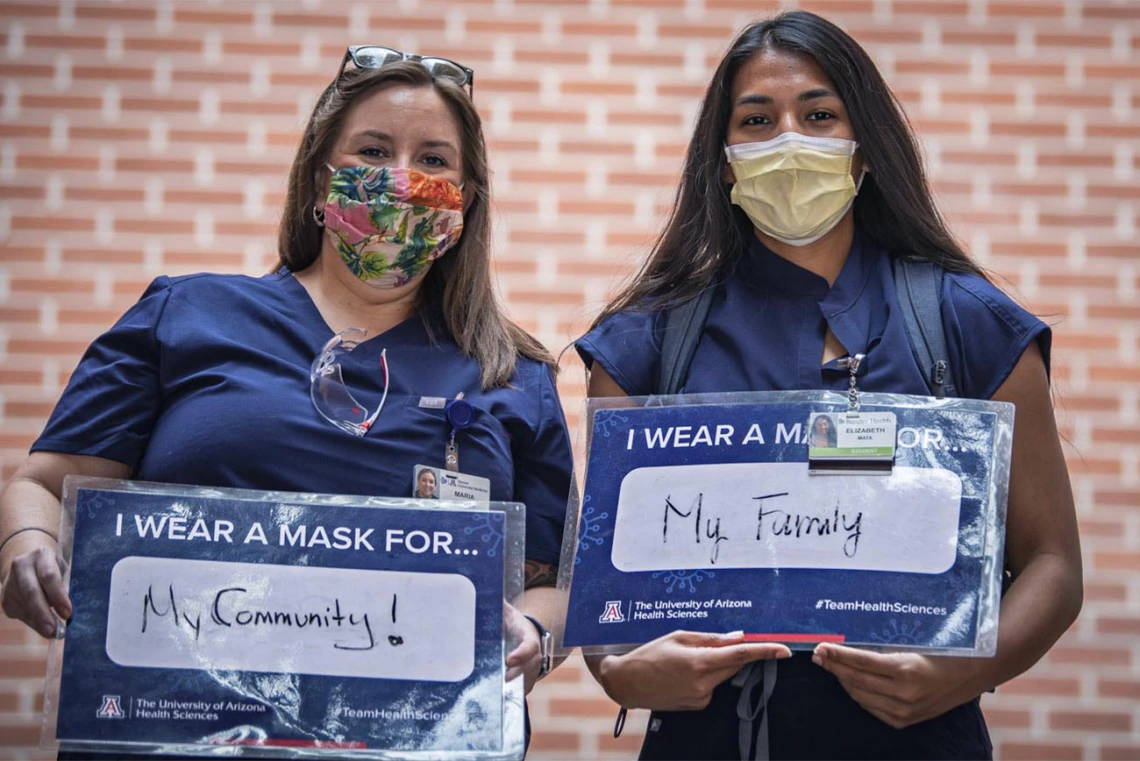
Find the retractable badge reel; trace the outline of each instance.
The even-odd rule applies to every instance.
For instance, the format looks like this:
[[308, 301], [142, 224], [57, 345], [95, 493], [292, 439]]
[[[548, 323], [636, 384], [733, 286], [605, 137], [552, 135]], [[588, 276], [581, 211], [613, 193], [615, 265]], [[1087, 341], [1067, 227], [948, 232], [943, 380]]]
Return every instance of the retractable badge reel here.
[[871, 474], [890, 474], [893, 468], [895, 453], [897, 423], [895, 413], [887, 411], [860, 412], [861, 401], [856, 378], [866, 355], [856, 354], [839, 360], [838, 366], [849, 371], [848, 405], [845, 413], [812, 413], [809, 420], [808, 436], [809, 452], [809, 471], [814, 475], [866, 473]]
[[450, 427], [450, 435], [446, 446], [445, 455], [446, 468], [451, 471], [459, 472], [459, 460], [457, 438], [457, 434], [472, 425], [475, 413], [474, 407], [464, 399], [461, 391], [456, 398], [448, 402], [444, 409], [446, 419]]

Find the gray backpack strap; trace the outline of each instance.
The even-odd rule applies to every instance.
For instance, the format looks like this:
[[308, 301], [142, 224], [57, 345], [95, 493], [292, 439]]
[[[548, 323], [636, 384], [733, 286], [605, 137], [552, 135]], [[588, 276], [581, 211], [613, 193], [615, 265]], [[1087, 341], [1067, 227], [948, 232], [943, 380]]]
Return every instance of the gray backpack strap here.
[[657, 393], [661, 395], [677, 394], [684, 383], [711, 306], [714, 287], [710, 286], [704, 289], [697, 297], [666, 312], [666, 324], [662, 347], [661, 365]]
[[900, 257], [894, 259], [894, 273], [899, 302], [911, 347], [933, 397], [956, 397], [958, 393], [952, 379], [949, 357], [941, 315], [940, 298], [943, 270], [929, 261], [908, 259]]

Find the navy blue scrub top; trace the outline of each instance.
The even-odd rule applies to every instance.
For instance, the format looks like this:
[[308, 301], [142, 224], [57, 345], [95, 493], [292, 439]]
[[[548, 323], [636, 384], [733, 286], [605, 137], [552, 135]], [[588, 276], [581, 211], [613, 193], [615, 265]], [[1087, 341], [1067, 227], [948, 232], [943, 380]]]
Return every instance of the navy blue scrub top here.
[[[827, 326], [850, 354], [865, 353], [858, 384], [863, 391], [929, 395], [928, 389], [909, 344], [897, 296], [889, 254], [857, 236], [847, 259], [832, 288], [823, 278], [769, 251], [759, 241], [715, 290], [708, 318], [682, 391], [689, 393], [784, 390], [848, 390], [848, 373], [834, 360], [821, 366]], [[1036, 340], [1048, 369], [1051, 330], [987, 280], [971, 274], [945, 273], [941, 296], [942, 314], [951, 368], [961, 397], [989, 399], [1003, 383], [1030, 343]], [[664, 325], [663, 313], [630, 311], [614, 315], [575, 343], [588, 369], [596, 361], [630, 397], [657, 393]]]
[[[845, 264], [831, 288], [824, 279], [771, 252], [758, 241], [715, 290], [710, 312], [682, 392], [699, 393], [774, 390], [848, 390], [848, 374], [833, 361], [820, 366], [828, 326], [849, 353], [865, 353], [858, 386], [865, 391], [929, 395], [928, 389], [909, 344], [898, 302], [889, 254], [857, 235]], [[770, 758], [989, 758], [993, 749], [976, 699], [930, 721], [896, 731], [857, 706], [834, 677], [811, 662], [809, 653], [798, 653], [778, 663], [776, 684], [768, 706]], [[1049, 328], [984, 279], [975, 275], [947, 273], [942, 281], [941, 308], [952, 371], [961, 397], [988, 399], [998, 390], [1031, 342], [1036, 341], [1048, 369], [1051, 334]], [[575, 344], [588, 368], [597, 362], [630, 397], [657, 393], [664, 325], [663, 313], [630, 311], [612, 316]], [[711, 704], [703, 711], [655, 712], [642, 751], [642, 759], [702, 759], [739, 758], [736, 705], [741, 689], [726, 682], [715, 690]], [[819, 732], [819, 716], [825, 716], [827, 731]]]
[[384, 394], [379, 352], [386, 348], [390, 375], [389, 396], [372, 429], [362, 438], [338, 429], [318, 414], [310, 399], [310, 366], [332, 333], [305, 290], [290, 272], [283, 271], [260, 278], [208, 274], [156, 279], [135, 306], [89, 347], [33, 449], [101, 457], [129, 465], [135, 479], [180, 484], [321, 493], [411, 497], [416, 464], [443, 468], [449, 428], [442, 409], [420, 407], [421, 397], [453, 398], [461, 391], [477, 411], [471, 426], [457, 435], [460, 471], [490, 479], [491, 500], [526, 503], [526, 558], [558, 565], [573, 456], [551, 369], [520, 355], [510, 386], [482, 391], [478, 361], [463, 355], [438, 317], [433, 318], [432, 339], [418, 314], [340, 357], [345, 385], [371, 412]]

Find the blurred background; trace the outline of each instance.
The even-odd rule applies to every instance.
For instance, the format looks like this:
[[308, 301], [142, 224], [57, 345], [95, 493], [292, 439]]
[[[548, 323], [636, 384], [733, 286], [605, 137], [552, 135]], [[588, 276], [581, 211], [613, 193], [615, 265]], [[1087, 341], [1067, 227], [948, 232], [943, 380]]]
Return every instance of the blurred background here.
[[[1039, 666], [982, 700], [999, 759], [1140, 759], [1140, 234], [1140, 0], [823, 0], [797, 3], [730, 0], [508, 0], [343, 2], [339, 0], [107, 2], [27, 0], [0, 6], [0, 479], [7, 479], [26, 455], [84, 348], [137, 298], [155, 275], [204, 271], [263, 274], [274, 262], [274, 237], [286, 176], [302, 125], [318, 93], [333, 77], [346, 44], [372, 43], [453, 58], [476, 70], [475, 101], [483, 116], [493, 165], [497, 281], [512, 316], [557, 354], [582, 332], [618, 283], [638, 263], [667, 209], [698, 104], [714, 67], [736, 31], [753, 19], [795, 6], [817, 11], [845, 27], [873, 56], [921, 134], [933, 184], [956, 233], [1006, 288], [1055, 328], [1053, 378], [1080, 519], [1086, 574], [1085, 608], [1079, 620]], [[635, 758], [646, 716], [633, 714], [620, 740], [611, 738], [616, 711], [575, 658], [533, 693], [533, 759]], [[0, 757], [37, 757], [45, 649], [37, 635], [0, 620]], [[568, 351], [559, 384], [575, 437], [584, 385], [582, 364]]]

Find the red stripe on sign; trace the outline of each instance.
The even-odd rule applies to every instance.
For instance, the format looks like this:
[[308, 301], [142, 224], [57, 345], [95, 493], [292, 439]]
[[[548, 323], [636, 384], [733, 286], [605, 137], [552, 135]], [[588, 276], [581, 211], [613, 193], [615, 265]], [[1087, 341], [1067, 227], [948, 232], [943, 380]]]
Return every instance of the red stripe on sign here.
[[246, 739], [221, 742], [217, 744], [231, 745], [252, 746], [283, 747], [345, 749], [365, 749], [369, 746], [364, 742], [352, 741], [339, 742], [335, 741], [320, 741], [293, 739], [270, 739]]
[[743, 642], [826, 642], [841, 643], [845, 641], [845, 634], [824, 634], [820, 633], [814, 634], [770, 633], [744, 634]]

